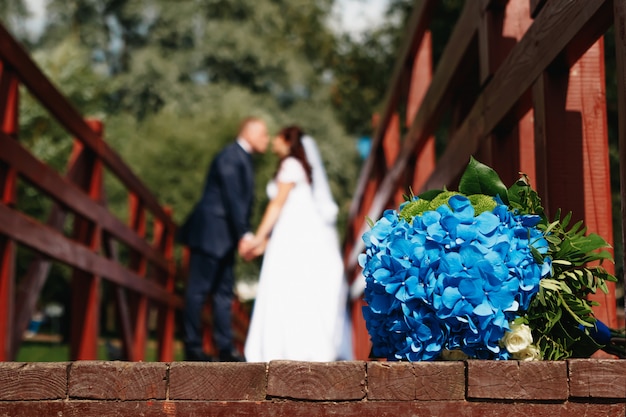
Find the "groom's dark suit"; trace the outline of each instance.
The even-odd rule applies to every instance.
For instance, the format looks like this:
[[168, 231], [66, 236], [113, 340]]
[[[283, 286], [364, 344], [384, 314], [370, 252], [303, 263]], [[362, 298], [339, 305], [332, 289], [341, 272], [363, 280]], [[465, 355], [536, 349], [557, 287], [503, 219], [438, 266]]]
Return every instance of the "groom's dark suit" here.
[[212, 295], [213, 307], [214, 342], [222, 358], [229, 355], [233, 350], [233, 342], [231, 316], [234, 280], [233, 269], [235, 253], [239, 241], [250, 229], [250, 218], [254, 192], [254, 184], [252, 158], [238, 143], [233, 143], [221, 151], [214, 159], [209, 169], [201, 198], [179, 231], [179, 241], [189, 246], [191, 250], [189, 278], [186, 287], [184, 321], [186, 359], [201, 359], [204, 355], [202, 350], [201, 313], [205, 301], [208, 295]]

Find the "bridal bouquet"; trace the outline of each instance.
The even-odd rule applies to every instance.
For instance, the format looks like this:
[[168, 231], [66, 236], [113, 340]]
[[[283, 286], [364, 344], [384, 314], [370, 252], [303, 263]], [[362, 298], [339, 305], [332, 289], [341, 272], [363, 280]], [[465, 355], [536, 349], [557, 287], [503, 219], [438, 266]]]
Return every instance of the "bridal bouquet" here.
[[373, 346], [373, 355], [391, 360], [484, 359], [552, 360], [589, 356], [600, 348], [608, 349], [617, 333], [596, 320], [592, 313], [593, 302], [587, 300], [588, 295], [598, 290], [607, 291], [606, 282], [617, 280], [601, 266], [601, 261], [612, 261], [607, 242], [596, 234], [588, 234], [580, 222], [570, 225], [571, 214], [563, 217], [558, 213], [552, 222], [546, 218], [539, 198], [524, 175], [508, 190], [494, 170], [472, 158], [461, 179], [458, 191], [434, 190], [408, 199], [396, 210], [387, 210], [363, 237], [366, 251], [358, 257], [366, 282], [364, 315]]

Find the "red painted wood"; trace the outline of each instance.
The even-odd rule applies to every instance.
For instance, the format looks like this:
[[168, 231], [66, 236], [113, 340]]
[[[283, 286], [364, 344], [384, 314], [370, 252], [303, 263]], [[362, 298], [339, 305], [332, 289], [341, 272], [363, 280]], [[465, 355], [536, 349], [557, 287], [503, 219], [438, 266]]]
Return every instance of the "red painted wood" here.
[[[3, 305], [0, 309], [0, 361], [8, 361], [13, 359], [13, 340], [12, 336], [13, 330], [12, 326], [13, 320], [13, 310], [15, 270], [15, 261], [16, 247], [14, 241], [10, 240], [6, 237], [0, 236], [0, 301]], [[0, 180], [2, 175], [0, 171]]]
[[14, 40], [4, 26], [0, 24], [0, 60], [20, 74], [20, 81], [35, 97], [60, 123], [69, 133], [99, 156], [103, 162], [121, 182], [131, 190], [139, 195], [146, 206], [154, 215], [166, 222], [168, 229], [173, 231], [175, 226], [171, 219], [168, 219], [163, 209], [155, 197], [123, 161], [118, 154], [103, 141], [99, 141], [99, 137], [79, 113], [54, 85], [49, 81], [23, 48]]
[[[462, 170], [466, 165], [470, 155], [474, 153], [487, 132], [492, 132], [504, 117], [510, 114], [516, 114], [516, 107], [518, 100], [532, 85], [540, 75], [573, 40], [578, 39], [578, 33], [582, 31], [591, 31], [591, 26], [601, 33], [608, 28], [605, 16], [607, 3], [601, 0], [597, 2], [554, 0], [547, 3], [544, 10], [539, 15], [524, 37], [507, 58], [491, 81], [484, 89], [463, 124], [450, 140], [444, 153], [439, 160], [437, 169], [427, 182], [426, 188], [439, 188], [451, 182]], [[504, 90], [507, 94], [499, 94]]]
[[[612, 202], [611, 196], [608, 135], [605, 82], [604, 43], [601, 37], [570, 70], [570, 88], [568, 93], [567, 108], [569, 112], [578, 110], [582, 115], [583, 148], [581, 151], [583, 156], [584, 188], [584, 220], [589, 233], [596, 233], [605, 238], [609, 245], [613, 246]], [[617, 327], [617, 316], [615, 298], [615, 283], [606, 283], [610, 291], [606, 294], [602, 292], [589, 297], [601, 304], [593, 309], [595, 316], [611, 327]], [[611, 273], [615, 273], [614, 263], [605, 263], [605, 268]]]
[[[433, 64], [432, 59], [432, 36], [430, 32], [425, 32], [422, 41], [414, 59], [413, 67], [409, 89], [409, 96], [407, 102], [407, 127], [410, 127], [414, 120], [427, 92], [432, 79]], [[423, 184], [434, 169], [436, 160], [435, 149], [435, 139], [432, 135], [426, 139], [422, 148], [417, 150], [417, 154], [413, 169], [412, 177], [408, 182], [411, 186], [414, 193], [421, 189]]]
[[[134, 329], [132, 352], [130, 359], [134, 361], [143, 360], [145, 356], [148, 326], [148, 301], [146, 297], [140, 294], [131, 294], [129, 298], [131, 301], [131, 313], [134, 321], [133, 325]], [[145, 238], [146, 232], [146, 213], [142, 203], [138, 196], [131, 192], [129, 195], [129, 225], [137, 234], [140, 238]], [[147, 267], [147, 263], [145, 258], [139, 253], [131, 251], [130, 267], [136, 274], [142, 277], [146, 277]]]
[[[564, 213], [573, 212], [573, 221], [584, 220], [589, 232], [598, 233], [612, 244], [612, 210], [608, 158], [608, 146], [605, 103], [603, 55], [601, 51], [601, 44], [596, 44], [570, 70], [554, 71], [544, 75], [541, 84], [544, 88], [536, 91], [542, 95], [544, 103], [536, 112], [540, 111], [540, 135], [545, 139], [540, 143], [545, 153], [545, 170], [538, 190], [549, 216], [554, 216], [559, 207]], [[602, 307], [593, 309], [597, 317], [611, 326], [617, 326], [614, 285], [610, 285], [609, 296], [599, 294], [593, 298], [602, 303]], [[607, 269], [612, 272], [614, 266], [606, 264]]]
[[[154, 246], [162, 252], [170, 267], [165, 271], [160, 273], [159, 279], [166, 290], [172, 294], [175, 294], [176, 278], [174, 259], [174, 234], [168, 234], [162, 222], [155, 218], [154, 227]], [[176, 311], [173, 307], [159, 305], [158, 310], [158, 325], [157, 329], [158, 353], [159, 361], [170, 361], [174, 360], [175, 316]], [[172, 217], [172, 210], [166, 207], [164, 212]]]
[[[441, 57], [429, 88], [408, 132], [404, 136], [400, 152], [394, 167], [386, 172], [374, 169], [374, 161], [380, 147], [373, 143], [369, 162], [361, 173], [360, 184], [366, 184], [365, 178], [370, 179], [373, 172], [383, 177], [371, 192], [374, 193], [371, 204], [366, 204], [359, 199], [364, 187], [357, 188], [349, 218], [350, 223], [359, 221], [367, 216], [373, 219], [379, 218], [395, 192], [400, 178], [406, 171], [406, 166], [416, 150], [424, 146], [426, 140], [431, 137], [446, 111], [446, 106], [463, 78], [464, 68], [460, 66], [466, 53], [470, 47], [473, 35], [477, 27], [481, 4], [477, 2], [466, 2], [462, 13], [450, 37], [448, 44]], [[353, 228], [357, 233], [350, 252], [345, 259], [346, 270], [349, 276], [356, 270], [357, 254], [362, 252], [364, 247], [360, 237], [367, 227]], [[386, 112], [390, 114], [395, 111], [397, 104], [396, 100], [387, 100]], [[428, 14], [419, 14], [420, 25], [427, 25]], [[418, 31], [414, 33], [417, 39], [409, 40], [407, 44], [416, 45], [422, 32]], [[407, 88], [398, 82], [390, 84], [390, 89], [396, 88], [402, 90]], [[402, 56], [398, 59], [403, 62], [409, 58], [412, 63], [415, 55]], [[409, 48], [406, 53], [414, 52], [414, 48]], [[416, 9], [414, 13], [421, 13], [421, 9]]]
[[[512, 185], [519, 177], [519, 172], [523, 172], [531, 177], [534, 177], [534, 139], [532, 121], [532, 111], [531, 110], [519, 119], [514, 118], [502, 123], [495, 132], [487, 136], [478, 150], [476, 156], [479, 160], [493, 167], [500, 175], [505, 184]], [[480, 31], [486, 39], [479, 50], [481, 65], [481, 79], [490, 80], [493, 75], [502, 64], [515, 46], [524, 35], [532, 22], [530, 15], [528, 2], [507, 2], [505, 9], [495, 9], [486, 14], [487, 23]], [[528, 101], [523, 107], [531, 107], [526, 94], [519, 99]]]
[[[70, 359], [75, 360], [97, 360], [100, 314], [100, 293], [101, 279], [99, 275], [89, 273], [84, 271], [74, 270], [72, 275], [71, 286], [72, 292], [70, 350]], [[71, 158], [82, 168], [82, 181], [77, 184], [95, 201], [101, 201], [102, 197], [103, 164], [96, 156], [83, 146], [77, 146], [74, 150], [75, 158]], [[94, 252], [99, 252], [101, 245], [101, 229], [98, 224], [80, 218], [75, 220], [74, 233], [74, 238]], [[103, 132], [100, 124], [92, 123], [92, 127], [99, 135]]]
[[173, 306], [177, 308], [182, 308], [183, 302], [179, 296], [173, 296], [164, 290], [161, 286], [154, 282], [142, 279], [121, 265], [94, 253], [90, 249], [67, 238], [60, 233], [22, 214], [8, 208], [4, 204], [0, 204], [0, 234], [5, 235], [21, 244], [29, 247], [65, 264], [75, 268], [105, 277], [112, 282], [134, 291], [145, 293], [151, 298], [158, 302]]
[[372, 344], [367, 330], [365, 321], [362, 313], [362, 309], [366, 304], [362, 297], [360, 297], [353, 300], [351, 304], [352, 328], [353, 350], [355, 360], [367, 360], [370, 356]]
[[79, 177], [79, 173], [74, 173], [76, 164], [71, 155], [68, 167], [66, 179], [54, 170], [34, 157], [16, 141], [0, 132], [0, 147], [7, 152], [0, 152], [0, 160], [14, 167], [20, 175], [39, 187], [44, 192], [69, 210], [93, 222], [99, 222], [104, 230], [131, 249], [138, 251], [146, 255], [151, 263], [162, 269], [166, 269], [168, 265], [157, 251], [143, 239], [138, 236], [127, 226], [119, 220], [101, 204], [93, 201], [73, 183]]
[[[394, 113], [390, 119], [385, 132], [382, 144], [385, 162], [385, 171], [394, 165], [394, 163], [399, 153], [400, 147], [400, 122], [398, 113]], [[392, 197], [391, 206], [398, 206], [402, 200], [402, 196], [405, 192], [403, 189], [404, 184], [399, 183], [394, 187], [396, 188], [395, 193]]]
[[[614, 23], [615, 43], [616, 69], [618, 104], [617, 102], [618, 135], [620, 168], [619, 175], [621, 187], [620, 193], [621, 199], [621, 218], [626, 220], [626, 112], [626, 4], [621, 1], [614, 1]], [[622, 226], [622, 241], [623, 247], [626, 247], [626, 227]], [[623, 265], [626, 265], [626, 250], [623, 250], [621, 256], [623, 261]], [[623, 320], [620, 327], [623, 328], [626, 324]], [[626, 291], [624, 291], [624, 300], [626, 305]]]
[[[0, 361], [12, 360], [14, 346], [13, 339], [14, 323], [15, 267], [16, 246], [14, 241], [7, 237], [0, 235]], [[0, 115], [2, 119], [0, 125], [2, 133], [10, 136], [17, 137], [18, 129], [17, 117], [18, 113], [19, 93], [17, 79], [12, 71], [0, 63]], [[17, 203], [17, 172], [9, 165], [0, 162], [0, 203], [11, 207]]]
[[[157, 203], [156, 199], [103, 140], [101, 123], [84, 120], [61, 93], [54, 87], [19, 44], [0, 26], [0, 128], [0, 193], [4, 203], [0, 204], [1, 278], [11, 275], [11, 280], [3, 279], [0, 283], [0, 291], [13, 282], [13, 255], [16, 243], [32, 248], [36, 255], [25, 276], [21, 278], [19, 292], [3, 303], [15, 316], [0, 310], [0, 327], [7, 322], [13, 327], [12, 334], [2, 338], [3, 346], [14, 346], [3, 359], [8, 361], [16, 352], [24, 327], [28, 323], [40, 291], [45, 282], [51, 258], [75, 268], [72, 313], [72, 358], [95, 358], [98, 334], [99, 286], [102, 277], [115, 284], [120, 306], [123, 338], [135, 346], [134, 351], [144, 351], [147, 337], [148, 297], [157, 301], [168, 310], [168, 331], [164, 333], [170, 340], [169, 357], [173, 356], [174, 316], [176, 309], [182, 308], [182, 300], [174, 292], [175, 266], [173, 262], [173, 239], [175, 227], [170, 214]], [[65, 178], [35, 158], [16, 141], [18, 113], [11, 100], [17, 102], [18, 83], [26, 87], [75, 139], [75, 148]], [[142, 232], [126, 226], [107, 210], [104, 198], [102, 178], [105, 167], [134, 195], [141, 201], [141, 215], [145, 222], [146, 210], [159, 223], [168, 242], [169, 259], [165, 258], [163, 244], [150, 245], [145, 239], [145, 224]], [[46, 226], [12, 209], [15, 202], [15, 182], [19, 175], [55, 202]], [[130, 312], [125, 298], [128, 291], [142, 298], [137, 329], [142, 329], [134, 340], [129, 330]], [[135, 257], [130, 271], [120, 264], [116, 246], [118, 242], [126, 246]], [[67, 213], [73, 214], [75, 231], [72, 240], [62, 234]], [[18, 301], [19, 308], [12, 309], [14, 301]], [[165, 288], [167, 279], [158, 277], [172, 277]], [[149, 274], [151, 279], [141, 278]], [[144, 356], [134, 355], [139, 360]]]
[[365, 194], [369, 178], [376, 169], [376, 155], [382, 141], [386, 127], [397, 107], [397, 103], [404, 90], [403, 80], [406, 74], [406, 70], [412, 63], [414, 56], [424, 32], [427, 30], [431, 15], [437, 4], [434, 0], [421, 1], [414, 9], [407, 26], [407, 36], [395, 65], [382, 114], [379, 121], [376, 125], [376, 131], [372, 140], [371, 151], [360, 176], [351, 206], [349, 216], [349, 224], [358, 216], [358, 210], [362, 205], [362, 199]]

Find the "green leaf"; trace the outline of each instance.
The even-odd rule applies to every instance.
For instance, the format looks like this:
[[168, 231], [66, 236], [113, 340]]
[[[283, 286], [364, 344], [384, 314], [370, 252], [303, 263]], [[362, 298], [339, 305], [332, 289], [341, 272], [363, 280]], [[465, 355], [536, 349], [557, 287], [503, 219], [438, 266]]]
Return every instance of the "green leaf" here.
[[479, 194], [483, 194], [493, 196], [499, 195], [501, 199], [505, 204], [509, 204], [507, 189], [496, 172], [488, 166], [481, 163], [472, 157], [470, 157], [470, 161], [460, 180], [459, 187], [459, 192], [466, 195]]
[[444, 190], [440, 190], [434, 189], [425, 192], [417, 196], [421, 199], [430, 201], [432, 200], [438, 195], [443, 192], [444, 192]]

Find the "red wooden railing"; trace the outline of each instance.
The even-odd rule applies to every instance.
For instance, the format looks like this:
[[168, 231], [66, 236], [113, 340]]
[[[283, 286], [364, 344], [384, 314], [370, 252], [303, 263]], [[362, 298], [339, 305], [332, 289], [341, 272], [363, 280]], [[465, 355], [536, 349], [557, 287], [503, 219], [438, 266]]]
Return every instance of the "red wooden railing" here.
[[[0, 360], [14, 360], [44, 283], [52, 260], [70, 266], [73, 272], [71, 278], [72, 301], [70, 359], [97, 359], [102, 285], [106, 281], [112, 287], [116, 300], [125, 358], [136, 361], [144, 359], [148, 337], [148, 320], [150, 309], [156, 309], [158, 318], [157, 337], [159, 360], [174, 360], [175, 311], [182, 306], [182, 300], [175, 292], [176, 269], [173, 254], [173, 239], [175, 227], [169, 211], [161, 206], [153, 195], [103, 139], [103, 125], [96, 120], [85, 120], [48, 79], [4, 27], [0, 26], [0, 178]], [[64, 176], [31, 154], [19, 141], [19, 85], [26, 88], [32, 95], [74, 139], [73, 151]], [[55, 203], [45, 224], [18, 209], [17, 190], [20, 181], [25, 181]], [[128, 192], [129, 208], [128, 223], [124, 224], [107, 209], [104, 193], [103, 178], [107, 172], [115, 176]], [[16, 249], [20, 244], [38, 254], [16, 286], [15, 267]], [[130, 261], [125, 266], [118, 257], [120, 243], [129, 249]], [[74, 217], [71, 236], [63, 234], [69, 214]], [[148, 230], [148, 215], [152, 220], [152, 230]]]
[[[385, 208], [396, 208], [410, 187], [416, 192], [446, 186], [453, 189], [471, 154], [495, 168], [507, 184], [511, 184], [521, 171], [529, 175], [550, 216], [559, 207], [585, 221], [589, 231], [598, 233], [612, 244], [613, 232], [609, 166], [603, 35], [614, 24], [617, 62], [619, 131], [622, 195], [622, 218], [626, 213], [626, 72], [624, 60], [626, 53], [626, 7], [623, 1], [599, 0], [467, 0], [434, 71], [430, 27], [438, 2], [434, 0], [416, 1], [406, 34], [406, 40], [391, 79], [384, 109], [379, 118], [370, 153], [361, 173], [351, 208], [344, 250], [347, 273], [352, 285], [355, 356], [360, 359], [368, 358], [370, 347], [361, 312], [363, 280], [356, 256], [363, 250], [362, 233], [368, 229], [364, 218], [378, 219]], [[598, 294], [595, 299], [602, 304], [594, 313], [611, 326], [618, 327], [614, 284], [607, 295]], [[446, 139], [446, 149], [438, 155], [435, 151], [434, 133], [444, 130]]]
[[[177, 279], [185, 277], [188, 257], [184, 255], [178, 268], [174, 258], [174, 235], [176, 227], [169, 209], [162, 207], [152, 193], [103, 139], [103, 124], [96, 120], [86, 120], [45, 76], [24, 50], [0, 23], [0, 199], [0, 361], [15, 360], [25, 331], [33, 314], [53, 260], [72, 267], [70, 360], [97, 359], [103, 282], [111, 286], [117, 309], [117, 319], [124, 358], [133, 361], [145, 360], [150, 327], [149, 320], [151, 310], [156, 309], [157, 358], [160, 362], [174, 360], [175, 315], [183, 306], [183, 301], [176, 291]], [[34, 156], [19, 142], [19, 85], [25, 87], [73, 139], [73, 150], [64, 176]], [[23, 180], [55, 202], [45, 224], [19, 210], [17, 199], [18, 183]], [[104, 182], [105, 174], [112, 174], [128, 193], [128, 217], [126, 225], [107, 209]], [[236, 299], [232, 313], [236, 348], [242, 351], [249, 320], [249, 310]], [[37, 253], [24, 276], [17, 280], [15, 276], [16, 249], [20, 244]], [[205, 348], [211, 353], [211, 315], [208, 307], [204, 320], [206, 333]], [[120, 259], [120, 245], [125, 245], [129, 254], [126, 266]], [[70, 237], [65, 236], [66, 221], [74, 215], [73, 229]]]

